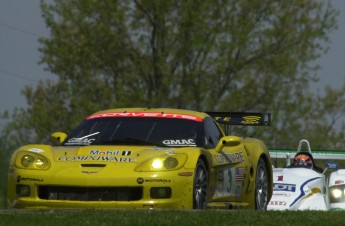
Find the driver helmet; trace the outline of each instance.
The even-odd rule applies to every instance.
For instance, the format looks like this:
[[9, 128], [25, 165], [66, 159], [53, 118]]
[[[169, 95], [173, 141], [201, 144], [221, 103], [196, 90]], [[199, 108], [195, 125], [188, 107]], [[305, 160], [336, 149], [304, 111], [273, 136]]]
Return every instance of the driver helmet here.
[[294, 159], [294, 165], [297, 166], [311, 166], [313, 165], [312, 158], [311, 160], [310, 156], [303, 154], [298, 154], [300, 155], [296, 155]]

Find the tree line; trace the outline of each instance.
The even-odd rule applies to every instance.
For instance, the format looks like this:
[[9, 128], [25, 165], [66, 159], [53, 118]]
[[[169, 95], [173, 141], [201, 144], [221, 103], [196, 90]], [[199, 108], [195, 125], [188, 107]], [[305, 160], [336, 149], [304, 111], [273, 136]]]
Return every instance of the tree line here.
[[80, 1], [56, 0], [52, 3], [41, 2], [42, 14], [51, 36], [40, 39], [41, 63], [58, 79], [41, 81], [36, 87], [26, 86], [22, 91], [29, 107], [2, 112], [1, 120], [7, 122], [0, 139], [3, 149], [10, 151], [23, 144], [49, 142], [49, 135], [55, 131], [69, 131], [88, 115], [99, 110], [121, 107], [161, 107], [182, 108], [200, 111], [247, 111], [270, 112], [272, 116], [272, 123], [270, 127], [252, 129], [237, 127], [231, 129], [233, 133], [257, 137], [265, 141], [269, 148], [296, 148], [300, 139], [309, 139], [313, 149], [345, 149], [344, 129], [345, 85], [339, 89], [327, 87], [321, 92], [312, 91], [310, 87], [319, 80], [316, 74], [319, 68], [314, 62], [327, 51], [330, 33], [336, 29], [338, 12], [332, 5], [332, 1], [296, 0], [285, 1], [263, 0], [187, 0], [183, 1], [163, 0], [106, 0], [102, 1], [86, 0]]

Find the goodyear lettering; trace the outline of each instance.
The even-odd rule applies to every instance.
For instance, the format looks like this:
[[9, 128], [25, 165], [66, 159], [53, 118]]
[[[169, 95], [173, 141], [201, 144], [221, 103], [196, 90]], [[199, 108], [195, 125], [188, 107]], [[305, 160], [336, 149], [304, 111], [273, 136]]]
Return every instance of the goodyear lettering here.
[[227, 162], [232, 163], [242, 162], [244, 161], [243, 154], [242, 152], [236, 152], [238, 153], [221, 154], [214, 155], [214, 157], [218, 164], [219, 163], [223, 163]]
[[295, 192], [296, 190], [296, 185], [294, 184], [288, 184], [278, 183], [274, 183], [274, 186], [273, 187], [274, 191], [280, 191]]

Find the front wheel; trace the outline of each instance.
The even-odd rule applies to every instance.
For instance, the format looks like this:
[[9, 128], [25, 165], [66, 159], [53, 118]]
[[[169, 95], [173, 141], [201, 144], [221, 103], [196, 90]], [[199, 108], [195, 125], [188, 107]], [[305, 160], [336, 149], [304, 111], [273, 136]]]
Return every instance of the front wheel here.
[[257, 167], [256, 175], [255, 188], [255, 199], [256, 209], [259, 210], [266, 210], [268, 202], [268, 172], [266, 164], [262, 157], [261, 159], [260, 157]]
[[194, 174], [193, 197], [193, 209], [205, 209], [207, 206], [207, 199], [208, 179], [208, 174], [206, 166], [204, 162], [200, 159], [199, 159], [196, 165], [195, 171]]

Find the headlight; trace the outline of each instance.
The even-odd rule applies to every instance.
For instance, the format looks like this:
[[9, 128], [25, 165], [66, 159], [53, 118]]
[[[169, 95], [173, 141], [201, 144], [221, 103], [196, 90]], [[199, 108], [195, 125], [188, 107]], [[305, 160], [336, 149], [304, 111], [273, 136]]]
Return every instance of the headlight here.
[[16, 167], [26, 169], [34, 169], [43, 170], [48, 169], [50, 165], [48, 159], [40, 154], [23, 151], [17, 154], [15, 163]]
[[332, 194], [334, 198], [340, 198], [342, 194], [342, 191], [339, 189], [334, 189], [333, 191], [332, 189]]
[[330, 203], [336, 203], [345, 202], [345, 187], [342, 183], [342, 185], [331, 186], [329, 189], [329, 197]]
[[163, 171], [176, 170], [182, 167], [185, 163], [187, 159], [187, 155], [185, 154], [176, 154], [172, 155], [165, 155], [155, 158], [149, 160], [138, 165], [135, 169], [135, 171], [139, 172], [148, 171]]

